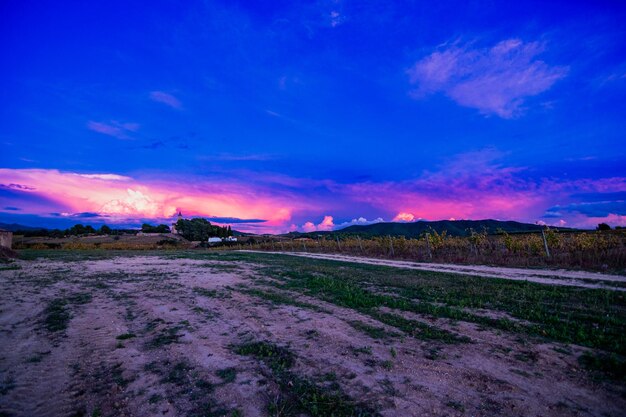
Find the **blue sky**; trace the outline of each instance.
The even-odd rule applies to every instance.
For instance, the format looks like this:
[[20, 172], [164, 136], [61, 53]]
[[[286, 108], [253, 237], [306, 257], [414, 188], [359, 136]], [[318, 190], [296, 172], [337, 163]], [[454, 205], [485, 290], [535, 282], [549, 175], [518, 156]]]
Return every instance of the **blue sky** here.
[[0, 47], [6, 64], [0, 68], [4, 104], [0, 109], [0, 221], [55, 223], [59, 218], [130, 224], [146, 219], [162, 220], [180, 209], [191, 215], [267, 220], [240, 224], [244, 229], [273, 231], [329, 229], [347, 224], [396, 219], [494, 218], [588, 227], [600, 221], [623, 225], [626, 221], [626, 108], [624, 102], [626, 87], [626, 8], [618, 2], [472, 2], [287, 2], [156, 2], [149, 7], [139, 2], [40, 2], [36, 5], [11, 0], [1, 4]]

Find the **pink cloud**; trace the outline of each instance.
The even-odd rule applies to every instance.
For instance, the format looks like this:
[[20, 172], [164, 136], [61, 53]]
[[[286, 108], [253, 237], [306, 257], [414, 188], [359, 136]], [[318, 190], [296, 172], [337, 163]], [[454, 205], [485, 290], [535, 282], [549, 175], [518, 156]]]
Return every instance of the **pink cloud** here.
[[126, 220], [130, 218], [154, 218], [161, 219], [171, 217], [180, 209], [188, 216], [251, 218], [268, 220], [256, 226], [267, 228], [269, 232], [283, 230], [291, 219], [293, 211], [302, 207], [292, 195], [274, 194], [270, 191], [233, 182], [214, 182], [198, 180], [181, 182], [168, 180], [138, 180], [130, 177], [113, 174], [80, 174], [55, 170], [35, 169], [0, 169], [0, 177], [11, 183], [24, 184], [24, 192], [34, 193], [53, 202], [47, 206], [31, 206], [30, 214], [44, 214], [60, 210], [72, 212], [91, 212], [110, 216], [112, 222]]
[[154, 91], [150, 93], [150, 99], [156, 102], [164, 104], [175, 109], [182, 109], [182, 104], [179, 99], [172, 95], [161, 91]]
[[[113, 222], [133, 218], [165, 219], [181, 209], [186, 216], [226, 217], [268, 220], [255, 225], [237, 225], [238, 230], [261, 232], [283, 232], [296, 229], [306, 231], [331, 230], [357, 224], [369, 224], [383, 221], [382, 216], [398, 221], [493, 218], [503, 220], [566, 222], [570, 226], [592, 227], [602, 221], [623, 224], [623, 212], [609, 211], [606, 220], [574, 208], [587, 207], [572, 195], [626, 192], [626, 177], [567, 180], [556, 178], [532, 178], [524, 167], [504, 166], [500, 161], [504, 155], [490, 148], [480, 151], [453, 156], [435, 170], [424, 172], [411, 180], [341, 184], [330, 180], [291, 177], [273, 173], [231, 172], [225, 176], [209, 177], [152, 175], [146, 179], [112, 173], [76, 173], [45, 169], [0, 169], [0, 177], [8, 194], [0, 206], [18, 206], [8, 199], [21, 194], [39, 198], [24, 198], [22, 213], [44, 215], [51, 212], [81, 213], [90, 212], [110, 216]], [[356, 210], [364, 215], [378, 217], [372, 220], [360, 216], [347, 221], [335, 219], [350, 219]], [[559, 210], [569, 206], [571, 211]]]
[[415, 216], [411, 213], [402, 212], [400, 213], [399, 213], [394, 217], [392, 221], [395, 222], [412, 222], [416, 220]]
[[329, 231], [335, 228], [334, 220], [332, 216], [326, 215], [320, 223], [316, 225], [310, 221], [306, 222], [302, 227], [303, 232], [324, 231]]
[[87, 128], [93, 131], [120, 139], [130, 139], [129, 133], [137, 131], [139, 129], [140, 125], [136, 123], [121, 123], [116, 121], [112, 121], [108, 123], [89, 121], [87, 124]]
[[537, 42], [525, 43], [518, 39], [507, 39], [489, 48], [473, 48], [469, 45], [460, 46], [456, 44], [448, 45], [434, 52], [415, 63], [407, 72], [410, 82], [418, 87], [411, 94], [416, 98], [422, 98], [430, 94], [441, 92], [462, 106], [478, 109], [482, 113], [486, 115], [494, 114], [507, 119], [520, 116], [524, 111], [523, 106], [526, 98], [537, 95], [551, 88], [555, 82], [566, 76], [569, 68], [562, 66], [551, 66], [536, 58], [544, 51], [544, 44]]

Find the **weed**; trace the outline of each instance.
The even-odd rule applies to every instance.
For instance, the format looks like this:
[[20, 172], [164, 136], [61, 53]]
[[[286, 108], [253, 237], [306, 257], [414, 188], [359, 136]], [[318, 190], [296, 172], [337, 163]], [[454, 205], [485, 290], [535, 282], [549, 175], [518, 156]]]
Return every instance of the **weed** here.
[[67, 308], [67, 300], [63, 299], [56, 299], [51, 301], [50, 301], [44, 311], [45, 318], [44, 319], [44, 325], [48, 331], [53, 332], [61, 331], [66, 329], [71, 317], [70, 313]]
[[166, 375], [162, 378], [161, 382], [165, 383], [169, 383], [174, 385], [181, 386], [188, 382], [189, 377], [189, 373], [194, 367], [185, 361], [180, 361], [170, 368]]
[[372, 348], [369, 346], [365, 346], [363, 347], [351, 347], [351, 351], [357, 356], [360, 354], [371, 355], [372, 353]]
[[267, 300], [273, 303], [277, 304], [290, 305], [298, 307], [311, 309], [317, 311], [325, 311], [319, 307], [312, 304], [295, 300], [291, 297], [285, 294], [278, 293], [273, 291], [264, 291], [256, 289], [250, 289], [248, 290], [239, 290], [243, 293]]
[[164, 399], [163, 398], [160, 394], [153, 394], [149, 397], [148, 402], [151, 404], [155, 404], [160, 402]]
[[231, 383], [235, 381], [237, 375], [237, 371], [235, 367], [231, 367], [227, 368], [216, 371], [216, 375], [222, 379], [222, 383], [225, 384]]
[[158, 334], [147, 343], [147, 347], [153, 349], [159, 348], [170, 344], [179, 343], [179, 339], [185, 335], [178, 333], [181, 328], [182, 327], [176, 326], [174, 327], [166, 328], [161, 330]]
[[0, 384], [0, 396], [4, 396], [5, 395], [16, 387], [15, 382], [13, 376], [7, 376]]
[[22, 269], [20, 265], [14, 264], [12, 265], [4, 266], [0, 266], [0, 271], [21, 270], [19, 269]]
[[349, 321], [348, 324], [357, 330], [362, 332], [374, 339], [386, 339], [399, 336], [399, 334], [392, 332], [388, 331], [382, 327], [372, 326], [366, 323], [359, 321]]
[[123, 387], [127, 386], [131, 381], [132, 383], [132, 379], [125, 379], [123, 376], [123, 372], [122, 363], [116, 363], [112, 368], [111, 373], [113, 381], [113, 382], [117, 384], [118, 386]]
[[287, 348], [278, 346], [268, 342], [261, 341], [242, 344], [234, 347], [234, 352], [240, 355], [251, 356], [264, 361], [269, 368], [276, 372], [289, 368], [294, 364], [294, 356]]
[[91, 299], [91, 295], [87, 293], [76, 293], [64, 298], [58, 298], [50, 301], [44, 310], [44, 318], [43, 323], [47, 330], [53, 332], [61, 331], [66, 329], [71, 318], [71, 314], [67, 305], [74, 304], [76, 305], [88, 303]]
[[215, 289], [208, 289], [200, 287], [194, 287], [193, 291], [197, 294], [206, 297], [222, 299], [231, 297], [230, 293], [226, 291], [219, 291]]
[[464, 412], [465, 410], [465, 409], [462, 403], [455, 401], [449, 401], [445, 404], [449, 407], [461, 412]]
[[272, 398], [268, 406], [269, 413], [276, 416], [299, 415], [303, 414], [317, 417], [328, 416], [364, 416], [377, 415], [372, 409], [355, 403], [352, 399], [341, 392], [336, 384], [333, 385], [336, 389], [328, 389], [322, 388], [309, 379], [295, 374], [288, 369], [295, 363], [294, 356], [288, 349], [266, 342], [252, 342], [233, 347], [234, 351], [238, 354], [252, 356], [265, 362], [271, 372], [273, 380], [280, 388], [279, 394]]
[[604, 374], [605, 375], [612, 379], [619, 380], [626, 380], [626, 359], [622, 356], [615, 354], [596, 353], [596, 354], [585, 352], [578, 358], [578, 362], [586, 369]]

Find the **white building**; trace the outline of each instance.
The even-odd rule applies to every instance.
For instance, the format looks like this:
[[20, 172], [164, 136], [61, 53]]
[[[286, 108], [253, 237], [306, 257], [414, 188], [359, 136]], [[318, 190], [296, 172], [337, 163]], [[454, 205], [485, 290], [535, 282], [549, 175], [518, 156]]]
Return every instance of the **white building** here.
[[179, 233], [176, 229], [176, 224], [178, 221], [183, 219], [182, 213], [183, 212], [179, 211], [176, 222], [172, 223], [170, 230], [172, 234], [179, 234]]

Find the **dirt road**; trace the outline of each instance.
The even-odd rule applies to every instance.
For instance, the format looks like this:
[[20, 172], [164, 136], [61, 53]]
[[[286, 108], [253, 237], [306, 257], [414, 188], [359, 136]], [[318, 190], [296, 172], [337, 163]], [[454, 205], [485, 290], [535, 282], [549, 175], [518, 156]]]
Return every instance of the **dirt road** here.
[[319, 253], [285, 252], [243, 251], [244, 252], [267, 253], [288, 255], [356, 263], [429, 271], [455, 273], [467, 275], [515, 280], [528, 281], [546, 284], [609, 289], [620, 291], [626, 291], [626, 286], [621, 288], [620, 284], [626, 284], [626, 276], [620, 275], [613, 275], [584, 271], [556, 270], [531, 269], [498, 267], [479, 265], [436, 264], [362, 257]]

